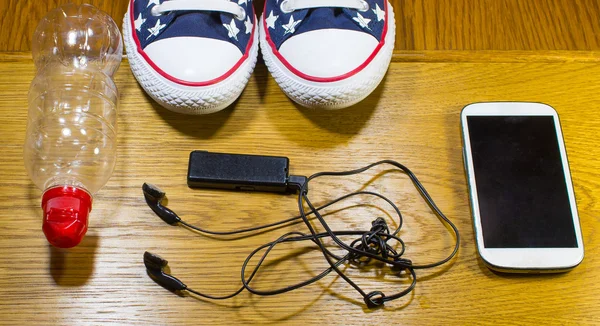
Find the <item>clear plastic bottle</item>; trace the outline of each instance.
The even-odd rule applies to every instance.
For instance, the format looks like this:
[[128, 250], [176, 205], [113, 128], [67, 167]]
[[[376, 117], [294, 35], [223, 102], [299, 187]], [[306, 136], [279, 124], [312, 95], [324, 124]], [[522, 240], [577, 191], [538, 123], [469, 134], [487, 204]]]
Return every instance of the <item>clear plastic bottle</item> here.
[[120, 64], [122, 56], [122, 41], [120, 31], [110, 16], [90, 5], [67, 4], [50, 12], [38, 25], [33, 38], [32, 51], [37, 73], [30, 86], [27, 134], [24, 147], [24, 162], [31, 180], [42, 190], [43, 231], [50, 243], [55, 246], [65, 248], [73, 247], [81, 241], [87, 231], [88, 217], [92, 204], [92, 197], [109, 179], [114, 169], [116, 158], [118, 92], [112, 78]]

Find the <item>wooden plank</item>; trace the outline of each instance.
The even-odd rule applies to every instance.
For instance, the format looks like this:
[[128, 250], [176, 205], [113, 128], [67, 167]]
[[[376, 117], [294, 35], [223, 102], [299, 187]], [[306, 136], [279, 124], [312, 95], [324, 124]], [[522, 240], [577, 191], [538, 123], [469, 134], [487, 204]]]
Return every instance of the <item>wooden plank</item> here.
[[[88, 234], [82, 245], [66, 252], [49, 247], [41, 231], [40, 191], [29, 182], [21, 157], [26, 124], [27, 90], [33, 75], [33, 65], [27, 55], [0, 54], [0, 140], [0, 176], [0, 324], [198, 324], [202, 323], [259, 324], [275, 323], [304, 324], [381, 324], [431, 325], [500, 323], [505, 324], [600, 324], [600, 307], [596, 301], [600, 288], [600, 236], [600, 208], [597, 196], [600, 191], [600, 141], [600, 65], [589, 61], [541, 62], [466, 61], [452, 62], [394, 62], [375, 94], [352, 108], [336, 111], [308, 110], [295, 105], [283, 95], [263, 64], [259, 64], [244, 93], [232, 107], [212, 115], [192, 117], [173, 113], [160, 107], [141, 91], [125, 60], [115, 79], [121, 93], [118, 164], [108, 184], [96, 194]], [[443, 212], [456, 223], [463, 237], [458, 257], [443, 267], [417, 273], [420, 279], [413, 293], [372, 312], [364, 308], [361, 297], [340, 279], [331, 276], [305, 289], [268, 298], [244, 293], [235, 299], [215, 303], [171, 294], [150, 280], [141, 261], [144, 250], [151, 250], [168, 258], [172, 272], [192, 287], [210, 293], [227, 293], [238, 287], [239, 268], [249, 251], [289, 230], [306, 230], [301, 224], [243, 240], [226, 241], [200, 236], [184, 229], [166, 225], [145, 205], [140, 188], [144, 181], [160, 185], [168, 194], [169, 206], [187, 220], [213, 230], [227, 230], [275, 221], [296, 214], [295, 196], [188, 189], [185, 180], [189, 151], [199, 150], [290, 156], [292, 173], [308, 175], [319, 171], [355, 168], [385, 157], [397, 160], [414, 170]], [[503, 275], [488, 271], [476, 254], [459, 135], [459, 111], [468, 103], [491, 100], [539, 101], [555, 106], [560, 115], [574, 182], [587, 256], [577, 269], [560, 275]], [[385, 173], [366, 188], [384, 193], [400, 206], [405, 217], [405, 229], [401, 234], [408, 246], [406, 257], [416, 262], [434, 261], [447, 253], [454, 242], [405, 177], [398, 173]], [[272, 271], [263, 273], [255, 286], [266, 290], [312, 276], [326, 265], [318, 252], [311, 251], [272, 266]], [[380, 201], [366, 199], [368, 204], [381, 206], [384, 211], [363, 205], [327, 217], [334, 227], [367, 228], [373, 218], [390, 214]], [[363, 177], [324, 180], [310, 185], [315, 204], [359, 188], [382, 168]], [[348, 268], [364, 287], [390, 294], [407, 284], [390, 275]], [[297, 244], [276, 251], [279, 256], [304, 247]]]
[[[395, 10], [397, 25], [396, 50], [403, 50], [600, 50], [600, 6], [598, 0], [533, 0], [529, 1], [515, 0], [393, 0], [392, 4]], [[38, 1], [30, 0], [2, 0], [0, 4], [0, 51], [26, 51], [30, 49], [32, 36], [38, 21], [50, 10], [69, 0]], [[128, 0], [93, 0], [87, 1], [77, 0], [73, 3], [90, 3], [109, 13], [120, 26], [127, 7]], [[262, 12], [263, 0], [259, 0], [254, 3], [258, 13]]]
[[409, 1], [395, 1], [398, 17], [397, 39], [396, 49], [401, 50], [597, 50], [600, 46], [600, 6], [597, 0], [535, 0], [529, 1], [509, 0], [411, 0]]

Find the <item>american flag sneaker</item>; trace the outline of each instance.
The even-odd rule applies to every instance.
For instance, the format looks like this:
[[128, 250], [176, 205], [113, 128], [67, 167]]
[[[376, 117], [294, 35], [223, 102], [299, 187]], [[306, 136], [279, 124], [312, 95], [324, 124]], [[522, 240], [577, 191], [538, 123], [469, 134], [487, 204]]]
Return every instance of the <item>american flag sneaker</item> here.
[[389, 66], [395, 41], [395, 25], [393, 9], [387, 0], [266, 0], [260, 23], [260, 44], [265, 62], [270, 72], [286, 95], [299, 104], [312, 108], [340, 109], [350, 106], [360, 101], [370, 94], [382, 80]]
[[190, 114], [202, 114], [215, 112], [224, 109], [237, 99], [245, 87], [255, 66], [258, 53], [258, 32], [252, 0], [130, 0], [129, 7], [124, 19], [123, 30], [128, 59], [133, 73], [144, 90], [157, 102], [166, 108], [176, 112]]

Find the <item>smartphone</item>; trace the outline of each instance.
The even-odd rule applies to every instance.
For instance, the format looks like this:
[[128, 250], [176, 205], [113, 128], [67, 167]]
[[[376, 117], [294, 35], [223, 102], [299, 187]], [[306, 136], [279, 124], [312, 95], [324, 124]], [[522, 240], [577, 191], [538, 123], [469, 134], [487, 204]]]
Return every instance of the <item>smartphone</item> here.
[[474, 103], [465, 107], [461, 114], [464, 160], [469, 189], [476, 241], [479, 254], [489, 268], [504, 272], [555, 272], [566, 271], [575, 267], [583, 260], [584, 250], [579, 220], [566, 151], [557, 112], [550, 106], [539, 103], [507, 102]]

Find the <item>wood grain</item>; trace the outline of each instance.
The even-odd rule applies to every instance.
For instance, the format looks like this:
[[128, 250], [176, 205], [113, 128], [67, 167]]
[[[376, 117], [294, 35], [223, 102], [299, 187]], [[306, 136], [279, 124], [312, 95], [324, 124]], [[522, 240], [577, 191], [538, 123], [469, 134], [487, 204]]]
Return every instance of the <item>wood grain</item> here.
[[[600, 3], [596, 0], [403, 0], [391, 0], [396, 16], [396, 50], [600, 50]], [[25, 51], [30, 50], [32, 35], [39, 20], [51, 9], [68, 2], [93, 4], [110, 14], [120, 26], [127, 7], [128, 0], [118, 0], [110, 1], [102, 0], [76, 1], [62, 0], [40, 1], [30, 0], [2, 0], [0, 4], [0, 51]], [[258, 14], [262, 11], [264, 0], [259, 0], [254, 3]]]
[[[600, 324], [600, 306], [597, 299], [600, 288], [600, 208], [598, 197], [600, 190], [600, 116], [600, 56], [592, 54], [580, 60], [565, 57], [557, 62], [535, 59], [554, 56], [541, 54], [509, 62], [506, 54], [469, 61], [469, 55], [452, 55], [450, 59], [394, 61], [381, 86], [361, 104], [341, 111], [314, 111], [295, 106], [280, 90], [263, 65], [259, 64], [244, 93], [232, 107], [212, 115], [193, 117], [171, 113], [152, 102], [141, 90], [124, 62], [115, 79], [121, 93], [118, 164], [108, 184], [96, 194], [88, 234], [82, 244], [70, 251], [49, 247], [41, 231], [40, 191], [29, 181], [23, 165], [22, 152], [27, 113], [27, 91], [34, 69], [28, 54], [0, 54], [0, 152], [0, 301], [0, 324], [207, 324], [212, 323], [247, 324], [397, 324], [415, 325], [482, 324]], [[240, 265], [250, 250], [290, 230], [306, 230], [300, 225], [236, 241], [213, 239], [161, 222], [144, 203], [140, 185], [145, 181], [161, 186], [168, 194], [169, 206], [190, 222], [219, 231], [271, 222], [296, 214], [295, 196], [188, 189], [185, 179], [189, 151], [200, 150], [290, 156], [293, 173], [307, 175], [320, 171], [356, 168], [380, 159], [395, 159], [414, 170], [441, 209], [456, 223], [463, 237], [458, 256], [446, 266], [418, 273], [417, 287], [409, 296], [372, 311], [365, 308], [359, 295], [333, 275], [305, 289], [273, 297], [262, 297], [245, 293], [229, 301], [213, 302], [171, 294], [150, 280], [141, 261], [146, 249], [168, 258], [172, 272], [194, 288], [217, 294], [230, 292], [239, 285]], [[569, 156], [587, 255], [582, 264], [570, 273], [554, 275], [506, 275], [490, 272], [477, 256], [470, 216], [459, 134], [459, 112], [468, 103], [494, 100], [533, 101], [549, 103], [559, 111]], [[378, 173], [383, 173], [365, 188], [382, 192], [399, 205], [405, 216], [405, 228], [401, 235], [408, 244], [407, 257], [418, 263], [434, 261], [448, 253], [454, 240], [431, 212], [404, 175], [379, 169], [359, 179], [328, 179], [310, 186], [315, 204], [361, 187]], [[319, 254], [298, 244], [276, 250], [277, 256], [290, 255], [286, 261], [272, 264], [272, 270], [262, 273], [256, 287], [263, 289], [289, 284], [317, 273], [325, 265]], [[382, 202], [365, 198], [366, 203], [326, 217], [334, 227], [367, 228], [374, 217], [391, 214]], [[347, 269], [365, 288], [391, 293], [405, 285], [404, 281], [368, 270]], [[353, 200], [332, 209], [361, 204]]]

